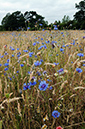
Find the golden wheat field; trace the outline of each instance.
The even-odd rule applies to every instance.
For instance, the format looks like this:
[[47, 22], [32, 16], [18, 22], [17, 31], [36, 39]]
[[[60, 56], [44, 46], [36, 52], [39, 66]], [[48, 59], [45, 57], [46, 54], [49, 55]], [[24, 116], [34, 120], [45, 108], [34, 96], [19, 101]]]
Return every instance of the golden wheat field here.
[[0, 32], [0, 129], [85, 129], [85, 30], [54, 30], [50, 31], [47, 30], [43, 31], [16, 31]]

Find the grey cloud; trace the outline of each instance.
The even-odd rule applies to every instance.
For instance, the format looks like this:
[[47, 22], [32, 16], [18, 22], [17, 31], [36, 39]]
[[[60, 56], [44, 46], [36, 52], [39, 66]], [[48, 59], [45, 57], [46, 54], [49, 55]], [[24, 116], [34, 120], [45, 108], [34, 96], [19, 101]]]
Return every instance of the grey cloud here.
[[9, 12], [11, 13], [15, 11], [21, 11], [23, 13], [26, 11], [36, 11], [36, 12], [46, 18], [44, 19], [46, 20], [50, 23], [52, 23], [56, 20], [60, 20], [62, 19], [64, 15], [66, 15], [70, 16], [71, 19], [77, 10], [75, 8], [75, 3], [79, 3], [81, 1], [79, 0], [54, 0], [56, 1], [50, 0], [0, 0], [0, 22], [1, 22], [4, 16]]

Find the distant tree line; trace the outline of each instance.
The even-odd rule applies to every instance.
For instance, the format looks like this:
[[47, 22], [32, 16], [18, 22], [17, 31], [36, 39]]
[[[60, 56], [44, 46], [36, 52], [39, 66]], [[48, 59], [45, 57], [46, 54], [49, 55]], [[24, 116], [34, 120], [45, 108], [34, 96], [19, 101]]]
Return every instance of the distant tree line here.
[[73, 20], [70, 20], [70, 17], [65, 15], [64, 16], [62, 19], [62, 21], [57, 21], [57, 19], [54, 23], [48, 24], [48, 21], [45, 21], [43, 16], [42, 16], [36, 13], [38, 12], [34, 11], [28, 11], [30, 12], [26, 11], [23, 15], [21, 12], [22, 11], [18, 11], [11, 13], [13, 14], [7, 13], [6, 15], [2, 20], [0, 28], [1, 32], [3, 30], [9, 31], [18, 30], [38, 30], [47, 29], [45, 30], [50, 29], [48, 30], [56, 29], [54, 30], [61, 29], [59, 30], [66, 29], [85, 29], [85, 0], [82, 1], [78, 3], [80, 4], [75, 4], [75, 8], [76, 8], [79, 10], [75, 13], [74, 18]]

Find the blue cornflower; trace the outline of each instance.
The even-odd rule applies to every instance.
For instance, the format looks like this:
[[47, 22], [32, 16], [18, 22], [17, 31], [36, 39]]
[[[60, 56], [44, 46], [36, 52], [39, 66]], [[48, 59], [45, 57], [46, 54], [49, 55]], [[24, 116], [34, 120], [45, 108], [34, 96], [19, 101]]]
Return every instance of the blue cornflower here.
[[28, 52], [28, 50], [23, 50], [23, 52]]
[[39, 87], [40, 90], [45, 91], [48, 87], [48, 83], [47, 85], [46, 81], [41, 81]]
[[7, 59], [7, 63], [9, 63], [9, 61], [11, 60]]
[[12, 56], [13, 57], [14, 57], [13, 53]]
[[52, 90], [53, 89], [52, 85], [49, 89], [50, 90]]
[[42, 24], [38, 24], [41, 26], [42, 26]]
[[55, 65], [59, 65], [59, 63], [56, 63], [54, 62]]
[[37, 61], [33, 63], [35, 64], [33, 65], [38, 66], [42, 64], [41, 60], [40, 62], [38, 61]]
[[32, 57], [33, 53], [34, 52], [29, 52], [29, 57]]
[[19, 48], [16, 49], [19, 50]]
[[32, 72], [28, 71], [28, 75], [29, 74]]
[[52, 80], [48, 79], [47, 80], [48, 82], [52, 82]]
[[28, 31], [30, 28], [31, 27], [27, 27]]
[[56, 27], [54, 27], [54, 30], [58, 30], [58, 28]]
[[78, 53], [77, 56], [82, 57], [85, 55], [82, 53]]
[[0, 68], [2, 65], [3, 64], [0, 64]]
[[28, 83], [31, 85], [29, 86], [33, 86], [37, 84], [35, 81], [33, 82]]
[[85, 66], [85, 64], [82, 65]]
[[80, 68], [76, 68], [76, 71], [79, 73], [83, 72], [82, 71], [82, 69]]
[[60, 112], [59, 112], [56, 110], [55, 109], [52, 113], [52, 115], [55, 119], [57, 116], [57, 119], [60, 115]]
[[60, 33], [63, 34], [63, 32]]
[[12, 48], [10, 49], [13, 51], [16, 49]]
[[24, 83], [23, 90], [31, 89], [29, 83], [26, 85], [26, 83]]
[[16, 71], [16, 73], [19, 73], [19, 71]]
[[34, 42], [33, 45], [34, 46], [37, 44]]
[[43, 59], [40, 59], [41, 62], [43, 62]]
[[57, 71], [59, 74], [63, 74], [64, 73], [64, 69], [62, 68]]
[[42, 74], [38, 71], [35, 73], [39, 75], [37, 76], [40, 76]]
[[38, 50], [41, 50], [44, 46], [43, 45], [39, 47]]
[[23, 65], [25, 64], [20, 64], [21, 67], [25, 66]]
[[0, 56], [2, 58], [5, 56], [2, 56], [4, 55]]
[[60, 48], [61, 53], [63, 51], [65, 50], [62, 48]]
[[35, 55], [35, 58], [37, 58], [37, 55]]
[[4, 68], [4, 71], [7, 71], [8, 69], [8, 67]]
[[47, 49], [47, 47], [44, 43], [43, 47], [46, 49]]
[[4, 55], [8, 55], [7, 51], [6, 53], [5, 51]]
[[9, 66], [9, 63], [5, 63], [4, 66]]

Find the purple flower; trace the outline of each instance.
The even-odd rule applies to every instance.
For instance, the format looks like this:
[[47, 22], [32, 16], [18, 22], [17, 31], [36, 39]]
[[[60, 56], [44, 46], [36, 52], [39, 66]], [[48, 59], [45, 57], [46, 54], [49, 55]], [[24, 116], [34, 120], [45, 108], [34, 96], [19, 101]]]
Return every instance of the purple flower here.
[[39, 87], [40, 90], [45, 91], [48, 87], [48, 83], [47, 85], [46, 81], [41, 81]]
[[20, 64], [21, 67], [25, 66], [23, 65], [25, 64]]
[[2, 65], [3, 64], [0, 64], [0, 68]]
[[76, 71], [79, 73], [83, 72], [82, 71], [82, 69], [80, 68], [76, 68]]
[[64, 73], [64, 69], [62, 68], [57, 71], [59, 74], [63, 74]]
[[4, 66], [9, 66], [9, 63], [5, 63]]
[[63, 51], [65, 50], [62, 48], [60, 48], [61, 53]]
[[23, 90], [31, 89], [30, 86], [29, 82], [26, 86], [26, 83], [24, 83]]
[[85, 64], [82, 65], [85, 66]]
[[4, 67], [4, 71], [7, 71], [8, 70], [7, 66], [5, 69]]
[[82, 53], [78, 53], [77, 56], [82, 57], [85, 55]]
[[33, 86], [37, 84], [35, 81], [33, 82], [28, 83], [31, 85], [29, 86]]
[[56, 110], [55, 109], [52, 113], [52, 115], [55, 119], [57, 116], [57, 119], [60, 115], [60, 113]]
[[42, 64], [41, 60], [40, 62], [38, 61], [37, 61], [33, 63], [35, 64], [33, 65], [38, 66]]

